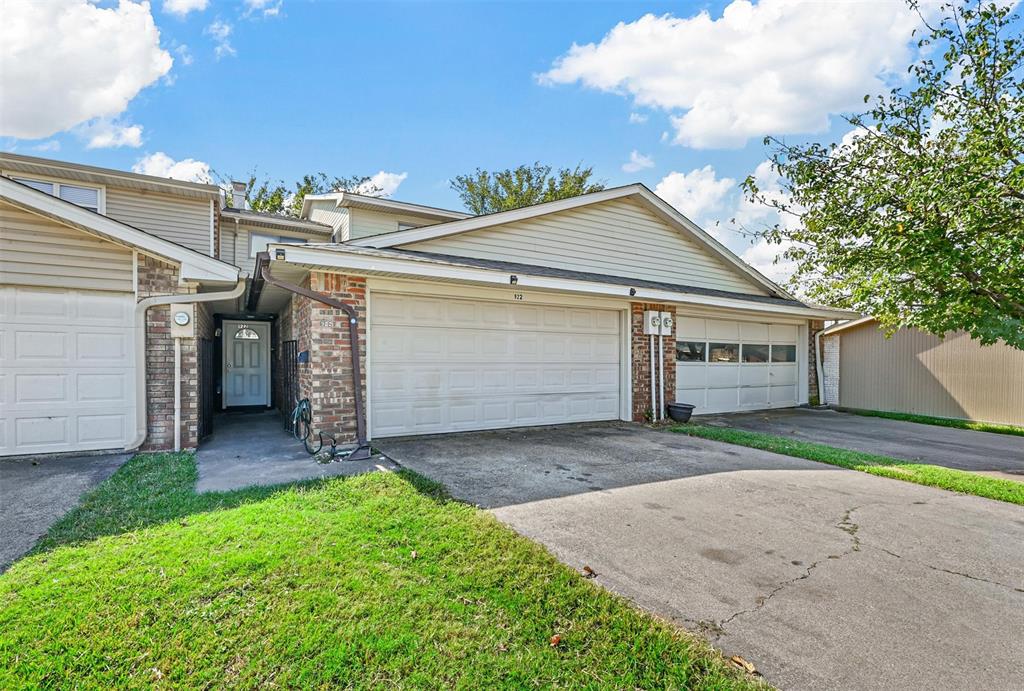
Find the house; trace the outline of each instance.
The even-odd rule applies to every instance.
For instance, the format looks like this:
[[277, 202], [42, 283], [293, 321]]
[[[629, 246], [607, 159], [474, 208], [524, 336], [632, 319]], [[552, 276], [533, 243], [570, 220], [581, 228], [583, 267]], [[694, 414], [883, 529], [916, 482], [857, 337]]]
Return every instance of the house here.
[[1024, 426], [1024, 352], [1002, 343], [984, 346], [964, 332], [949, 332], [942, 338], [916, 329], [900, 328], [889, 337], [873, 318], [867, 317], [836, 324], [821, 332], [823, 382], [822, 401], [835, 407], [908, 413]]
[[642, 185], [631, 185], [484, 217], [346, 192], [306, 197], [299, 219], [224, 207], [220, 188], [14, 154], [0, 154], [0, 455], [130, 449], [192, 448], [210, 431], [215, 410], [276, 407], [287, 413], [299, 398], [311, 399], [314, 429], [344, 440], [597, 420], [642, 420], [658, 414], [666, 400], [694, 403], [698, 413], [801, 405], [816, 388], [813, 336], [826, 319], [849, 318], [851, 313], [805, 304], [775, 285]]

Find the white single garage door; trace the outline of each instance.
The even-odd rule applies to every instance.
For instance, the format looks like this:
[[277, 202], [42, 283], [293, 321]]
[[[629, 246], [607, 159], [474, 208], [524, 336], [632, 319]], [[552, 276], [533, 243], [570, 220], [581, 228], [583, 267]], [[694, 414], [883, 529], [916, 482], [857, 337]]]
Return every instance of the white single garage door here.
[[441, 298], [401, 294], [373, 293], [370, 302], [370, 432], [379, 437], [616, 419], [620, 416], [620, 317], [617, 311]]
[[796, 325], [748, 322], [719, 319], [685, 317], [677, 315], [676, 355], [677, 365], [677, 401], [696, 405], [694, 413], [713, 413], [796, 406], [799, 395], [798, 378], [800, 350], [798, 346], [799, 329]]
[[132, 328], [134, 301], [131, 293], [51, 289], [0, 285], [0, 455], [13, 455], [123, 448], [135, 433]]

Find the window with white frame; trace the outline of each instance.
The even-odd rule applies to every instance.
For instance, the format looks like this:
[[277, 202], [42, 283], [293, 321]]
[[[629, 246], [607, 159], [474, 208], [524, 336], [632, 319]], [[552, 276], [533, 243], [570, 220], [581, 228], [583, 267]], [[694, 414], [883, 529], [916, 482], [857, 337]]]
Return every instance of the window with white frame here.
[[29, 178], [11, 177], [15, 181], [95, 212], [102, 213], [101, 198], [101, 189], [93, 187]]
[[250, 257], [255, 258], [258, 253], [266, 250], [269, 243], [303, 244], [309, 241], [305, 238], [272, 235], [260, 233], [250, 233]]

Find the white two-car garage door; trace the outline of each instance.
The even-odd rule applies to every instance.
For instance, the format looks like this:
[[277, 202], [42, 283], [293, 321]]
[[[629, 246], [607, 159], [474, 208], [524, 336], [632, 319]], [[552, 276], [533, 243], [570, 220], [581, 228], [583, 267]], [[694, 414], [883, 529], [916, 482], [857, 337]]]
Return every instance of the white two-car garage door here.
[[0, 456], [120, 448], [124, 448], [135, 432], [132, 333], [134, 297], [129, 293], [51, 289], [0, 285]]
[[369, 373], [371, 434], [378, 437], [616, 419], [620, 416], [620, 313], [612, 310], [438, 298], [405, 294], [374, 293], [370, 300]]
[[795, 406], [800, 398], [799, 375], [801, 354], [799, 346], [800, 330], [797, 325], [752, 322], [680, 316], [676, 317], [677, 401], [695, 405], [695, 413], [713, 413]]

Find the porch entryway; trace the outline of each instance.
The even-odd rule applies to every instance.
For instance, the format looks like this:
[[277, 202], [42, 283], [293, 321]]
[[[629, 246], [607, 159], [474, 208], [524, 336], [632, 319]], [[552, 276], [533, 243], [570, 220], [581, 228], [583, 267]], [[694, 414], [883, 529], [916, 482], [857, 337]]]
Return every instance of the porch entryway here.
[[196, 455], [199, 476], [196, 492], [229, 491], [255, 485], [270, 485], [322, 478], [354, 475], [377, 470], [393, 470], [399, 467], [382, 456], [374, 456], [365, 461], [340, 461], [324, 464], [319, 463], [304, 450], [302, 443], [294, 438], [286, 428], [283, 419], [276, 410], [260, 411], [230, 411], [217, 414], [214, 418], [213, 433], [199, 448]]
[[223, 408], [250, 406], [269, 406], [271, 402], [270, 385], [270, 358], [271, 324], [267, 322], [226, 320], [222, 322]]

